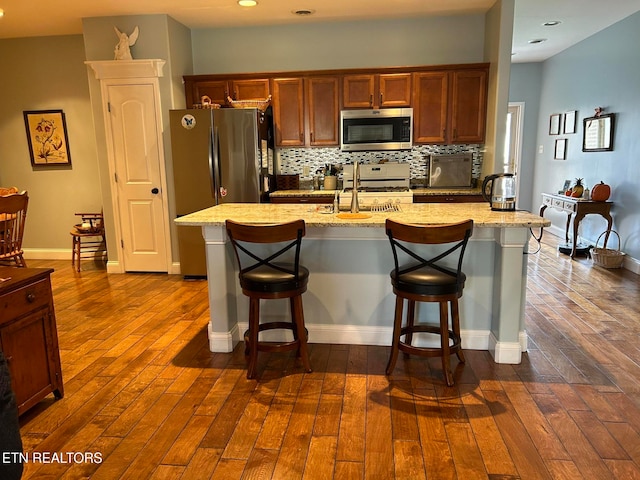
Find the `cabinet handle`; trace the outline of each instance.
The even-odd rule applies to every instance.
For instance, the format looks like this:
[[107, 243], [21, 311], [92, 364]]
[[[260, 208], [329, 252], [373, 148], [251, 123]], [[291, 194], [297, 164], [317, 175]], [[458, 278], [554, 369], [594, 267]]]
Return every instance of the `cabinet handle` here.
[[32, 303], [35, 301], [36, 297], [34, 293], [28, 293], [26, 297], [27, 302]]
[[314, 140], [313, 136], [313, 132], [310, 132], [310, 141], [313, 142]]
[[303, 142], [304, 140], [304, 134], [305, 133], [301, 132], [299, 134], [300, 141]]
[[373, 94], [371, 94], [370, 97], [370, 106], [373, 106]]
[[7, 363], [8, 364], [12, 362], [13, 360], [13, 356], [9, 356], [5, 357], [5, 359]]
[[380, 102], [379, 100], [380, 106], [382, 106], [383, 102], [383, 94], [384, 93], [380, 92]]

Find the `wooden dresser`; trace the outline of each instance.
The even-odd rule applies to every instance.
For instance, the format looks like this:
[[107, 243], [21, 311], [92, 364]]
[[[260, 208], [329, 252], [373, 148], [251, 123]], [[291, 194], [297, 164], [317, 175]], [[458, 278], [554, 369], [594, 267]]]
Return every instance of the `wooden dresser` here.
[[7, 359], [19, 414], [23, 413], [52, 392], [56, 398], [63, 398], [63, 386], [56, 324], [50, 278], [53, 269], [41, 268], [30, 268], [0, 267], [0, 348]]

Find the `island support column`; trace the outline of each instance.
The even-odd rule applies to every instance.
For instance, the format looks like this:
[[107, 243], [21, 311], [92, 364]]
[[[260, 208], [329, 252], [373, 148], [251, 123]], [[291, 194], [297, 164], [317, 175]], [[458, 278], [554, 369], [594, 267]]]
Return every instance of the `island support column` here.
[[529, 230], [525, 228], [495, 229], [495, 239], [496, 243], [493, 300], [493, 309], [489, 350], [497, 363], [518, 364], [521, 360], [521, 353], [527, 349], [527, 338], [524, 326], [524, 310], [526, 302], [526, 290], [527, 258], [526, 253], [529, 237]]
[[203, 231], [206, 247], [208, 291], [209, 297], [210, 321], [208, 327], [209, 349], [213, 352], [232, 352], [235, 346], [239, 342], [240, 334], [237, 323], [237, 305], [236, 301], [237, 289], [237, 273], [235, 267], [233, 253], [228, 246], [227, 236], [224, 227], [203, 226]]

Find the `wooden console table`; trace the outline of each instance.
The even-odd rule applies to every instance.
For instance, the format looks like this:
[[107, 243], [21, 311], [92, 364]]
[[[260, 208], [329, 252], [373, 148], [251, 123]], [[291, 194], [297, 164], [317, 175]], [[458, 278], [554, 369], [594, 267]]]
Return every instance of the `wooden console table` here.
[[565, 232], [565, 240], [569, 244], [569, 227], [573, 218], [573, 230], [572, 228], [573, 239], [571, 251], [571, 258], [575, 258], [579, 224], [584, 217], [589, 214], [599, 214], [607, 220], [607, 232], [605, 236], [604, 246], [606, 247], [612, 225], [612, 218], [609, 212], [614, 202], [607, 202], [587, 200], [569, 197], [564, 195], [543, 193], [542, 196], [543, 201], [538, 215], [542, 216], [547, 207], [551, 207], [557, 210], [563, 211], [567, 213], [567, 220]]

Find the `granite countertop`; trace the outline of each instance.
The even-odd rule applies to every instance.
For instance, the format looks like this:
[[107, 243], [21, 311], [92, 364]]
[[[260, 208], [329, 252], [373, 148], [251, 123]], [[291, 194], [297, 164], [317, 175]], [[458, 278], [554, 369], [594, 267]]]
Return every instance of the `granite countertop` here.
[[[481, 189], [477, 188], [455, 188], [416, 188], [411, 190], [414, 195], [468, 195], [481, 195]], [[271, 197], [325, 197], [334, 197], [336, 190], [279, 190], [274, 192], [270, 193]]]
[[551, 225], [550, 220], [525, 211], [505, 212], [492, 211], [487, 203], [465, 203], [449, 204], [439, 203], [403, 204], [401, 212], [360, 212], [367, 218], [339, 218], [337, 214], [330, 211], [331, 206], [320, 205], [280, 204], [237, 204], [231, 203], [216, 206], [180, 217], [174, 220], [177, 225], [197, 226], [222, 226], [227, 218], [243, 223], [266, 224], [283, 223], [302, 218], [311, 227], [383, 227], [387, 217], [401, 222], [423, 224], [438, 224], [453, 223], [473, 218], [476, 227], [501, 228], [541, 227]]

